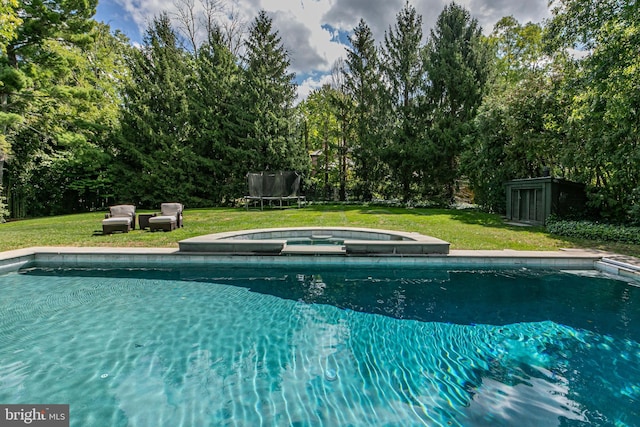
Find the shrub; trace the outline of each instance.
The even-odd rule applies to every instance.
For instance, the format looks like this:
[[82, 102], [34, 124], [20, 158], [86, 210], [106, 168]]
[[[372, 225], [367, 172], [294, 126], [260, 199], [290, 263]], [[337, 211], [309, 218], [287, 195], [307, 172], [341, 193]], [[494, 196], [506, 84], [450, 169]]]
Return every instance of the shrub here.
[[546, 224], [546, 228], [549, 233], [561, 236], [623, 243], [640, 244], [640, 227], [608, 224], [586, 221], [572, 221], [560, 220], [553, 218], [549, 218]]
[[0, 223], [4, 223], [9, 214], [6, 203], [5, 202], [5, 198], [2, 194], [2, 188], [0, 185]]

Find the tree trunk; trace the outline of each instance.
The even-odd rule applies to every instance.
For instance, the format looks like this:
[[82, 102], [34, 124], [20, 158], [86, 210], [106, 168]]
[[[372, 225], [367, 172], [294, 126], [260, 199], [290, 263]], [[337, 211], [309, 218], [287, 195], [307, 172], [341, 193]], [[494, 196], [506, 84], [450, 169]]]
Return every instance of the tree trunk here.
[[346, 201], [346, 180], [347, 166], [346, 168], [347, 161], [346, 138], [345, 131], [346, 133], [346, 124], [343, 118], [342, 129], [342, 133], [340, 151], [340, 182], [339, 195], [340, 201]]
[[324, 148], [324, 196], [325, 200], [329, 200], [329, 152], [328, 141], [325, 133]]

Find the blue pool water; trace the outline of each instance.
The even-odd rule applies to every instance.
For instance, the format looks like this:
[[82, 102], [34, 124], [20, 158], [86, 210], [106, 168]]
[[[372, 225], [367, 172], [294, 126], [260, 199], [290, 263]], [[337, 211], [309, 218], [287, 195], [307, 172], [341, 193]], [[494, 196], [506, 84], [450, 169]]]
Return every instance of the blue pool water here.
[[71, 426], [421, 426], [533, 426], [640, 425], [640, 288], [626, 282], [547, 271], [476, 271], [351, 269], [347, 272], [325, 269], [294, 267], [286, 269], [61, 270], [35, 269], [0, 276], [0, 403], [70, 403]]

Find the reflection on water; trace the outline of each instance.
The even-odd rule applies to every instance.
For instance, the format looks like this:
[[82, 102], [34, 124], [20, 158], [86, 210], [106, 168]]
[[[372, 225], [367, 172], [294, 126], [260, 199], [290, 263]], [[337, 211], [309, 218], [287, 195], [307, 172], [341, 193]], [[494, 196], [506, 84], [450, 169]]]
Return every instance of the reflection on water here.
[[70, 271], [65, 274], [38, 270], [0, 277], [0, 400], [4, 403], [36, 402], [71, 403], [73, 426], [142, 426], [297, 425], [301, 426], [444, 425], [472, 426], [632, 424], [640, 418], [640, 345], [637, 338], [640, 325], [640, 289], [624, 283], [599, 279], [586, 281], [573, 276], [530, 272], [409, 272], [359, 271], [354, 272], [265, 270], [259, 273], [220, 271], [206, 272]]

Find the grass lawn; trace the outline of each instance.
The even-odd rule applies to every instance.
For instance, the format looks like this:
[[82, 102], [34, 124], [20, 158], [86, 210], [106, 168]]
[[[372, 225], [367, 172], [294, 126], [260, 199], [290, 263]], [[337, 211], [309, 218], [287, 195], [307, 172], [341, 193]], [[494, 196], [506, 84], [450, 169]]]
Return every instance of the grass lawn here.
[[[507, 225], [500, 216], [471, 210], [425, 209], [413, 209], [361, 206], [314, 205], [299, 209], [267, 209], [263, 211], [226, 208], [188, 209], [184, 212], [184, 228], [171, 232], [154, 232], [135, 230], [129, 233], [120, 233], [102, 236], [101, 221], [104, 217], [104, 212], [100, 212], [23, 220], [0, 224], [0, 251], [36, 246], [178, 247], [178, 241], [195, 236], [227, 231], [260, 228], [303, 226], [342, 226], [376, 228], [415, 232], [439, 238], [451, 243], [451, 249], [476, 249], [555, 250], [562, 248], [587, 248], [602, 249], [629, 255], [640, 256], [640, 246], [564, 238], [546, 234], [544, 227], [526, 227]], [[138, 211], [144, 213], [153, 211]]]

